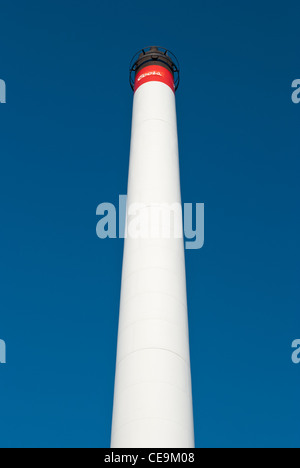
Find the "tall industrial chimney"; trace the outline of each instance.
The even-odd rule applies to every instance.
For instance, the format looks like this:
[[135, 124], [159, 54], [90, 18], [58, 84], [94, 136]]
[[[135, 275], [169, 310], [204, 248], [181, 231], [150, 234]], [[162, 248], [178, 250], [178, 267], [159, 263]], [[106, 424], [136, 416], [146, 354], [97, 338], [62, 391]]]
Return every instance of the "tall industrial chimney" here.
[[127, 206], [127, 222], [128, 228], [134, 214], [134, 224], [141, 226], [145, 219], [150, 220], [150, 232], [156, 231], [156, 236], [136, 236], [128, 229], [124, 252], [114, 405], [111, 448], [194, 448], [194, 434], [187, 307], [184, 245], [181, 225], [180, 235], [165, 236], [165, 216], [152, 218], [151, 213], [161, 208], [161, 212], [173, 216], [173, 205], [181, 207], [181, 200], [175, 94], [179, 81], [179, 67], [175, 56], [165, 49], [150, 46], [135, 56], [131, 70], [131, 83], [134, 90], [133, 116]]

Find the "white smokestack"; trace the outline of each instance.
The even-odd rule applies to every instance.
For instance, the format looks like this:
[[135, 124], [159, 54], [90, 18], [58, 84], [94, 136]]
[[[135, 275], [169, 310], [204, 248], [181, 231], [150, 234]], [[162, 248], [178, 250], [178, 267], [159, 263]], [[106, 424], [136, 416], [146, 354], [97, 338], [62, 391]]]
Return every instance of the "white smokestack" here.
[[[164, 218], [154, 220], [148, 217], [162, 233], [155, 237], [135, 238], [129, 234], [125, 242], [122, 283], [115, 390], [111, 448], [194, 448], [194, 438], [186, 286], [184, 249], [183, 238], [167, 238], [163, 234]], [[174, 78], [177, 69], [167, 54], [155, 48], [143, 51], [135, 65], [135, 84], [128, 192], [128, 224], [130, 224], [130, 207], [134, 204], [144, 204], [135, 213], [134, 220], [143, 222], [146, 216], [159, 207], [172, 213], [172, 204], [181, 202]]]

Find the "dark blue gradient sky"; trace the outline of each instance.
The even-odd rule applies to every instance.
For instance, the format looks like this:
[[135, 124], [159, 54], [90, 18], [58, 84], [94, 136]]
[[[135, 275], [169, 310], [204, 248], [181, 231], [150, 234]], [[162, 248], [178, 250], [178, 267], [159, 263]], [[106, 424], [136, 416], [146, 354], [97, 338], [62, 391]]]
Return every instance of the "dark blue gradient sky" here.
[[291, 342], [300, 337], [299, 298], [300, 225], [299, 220], [299, 153], [300, 107], [291, 102], [291, 82], [300, 77], [299, 52], [300, 1], [216, 0], [130, 2], [101, 0], [11, 0], [0, 5], [0, 78], [7, 82], [7, 105], [0, 105], [0, 163], [1, 261], [0, 336], [7, 344], [7, 366], [0, 366], [0, 447], [109, 447], [123, 243], [119, 240], [99, 240], [96, 236], [96, 206], [102, 202], [118, 202], [118, 195], [126, 193], [130, 136], [132, 94], [128, 82], [128, 65], [132, 55], [145, 45], [156, 44], [172, 49], [181, 61], [182, 81], [177, 95], [183, 202], [205, 202], [206, 228], [204, 249], [187, 252], [187, 267], [196, 439], [197, 447], [299, 447], [299, 418], [300, 367], [291, 363]]

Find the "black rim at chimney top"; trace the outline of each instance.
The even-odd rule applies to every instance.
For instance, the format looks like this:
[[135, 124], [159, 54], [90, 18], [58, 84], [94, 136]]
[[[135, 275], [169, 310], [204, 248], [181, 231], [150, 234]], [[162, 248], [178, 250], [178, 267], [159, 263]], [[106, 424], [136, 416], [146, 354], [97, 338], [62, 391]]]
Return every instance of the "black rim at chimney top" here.
[[180, 71], [179, 64], [178, 60], [174, 54], [167, 49], [160, 47], [154, 46], [150, 46], [152, 47], [147, 47], [137, 52], [131, 61], [130, 66], [130, 84], [132, 89], [134, 90], [135, 84], [135, 77], [136, 73], [145, 67], [155, 63], [156, 64], [170, 70], [174, 77], [175, 90], [177, 90], [179, 86], [180, 78]]

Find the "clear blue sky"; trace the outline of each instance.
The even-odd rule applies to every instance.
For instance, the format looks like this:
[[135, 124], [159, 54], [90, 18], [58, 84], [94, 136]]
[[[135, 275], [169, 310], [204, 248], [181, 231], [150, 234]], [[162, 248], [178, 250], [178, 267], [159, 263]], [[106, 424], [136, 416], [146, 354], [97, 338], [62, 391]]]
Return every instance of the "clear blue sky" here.
[[300, 225], [299, 220], [299, 153], [300, 107], [291, 102], [291, 82], [300, 77], [299, 54], [299, 1], [217, 0], [126, 2], [119, 0], [13, 0], [0, 4], [0, 78], [7, 82], [7, 105], [0, 105], [0, 155], [1, 262], [0, 337], [7, 342], [8, 364], [0, 367], [0, 447], [109, 447], [123, 241], [97, 239], [96, 234], [96, 206], [102, 202], [117, 202], [119, 194], [126, 193], [130, 136], [132, 94], [128, 82], [128, 62], [140, 47], [156, 44], [172, 49], [181, 62], [182, 82], [177, 95], [183, 202], [204, 202], [206, 207], [206, 243], [202, 251], [187, 251], [187, 266], [196, 439], [197, 447], [299, 447], [299, 418], [300, 367], [291, 363], [291, 342], [300, 337], [299, 302]]

